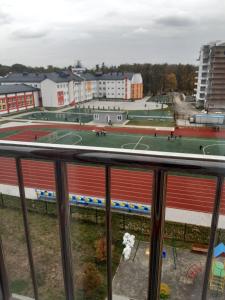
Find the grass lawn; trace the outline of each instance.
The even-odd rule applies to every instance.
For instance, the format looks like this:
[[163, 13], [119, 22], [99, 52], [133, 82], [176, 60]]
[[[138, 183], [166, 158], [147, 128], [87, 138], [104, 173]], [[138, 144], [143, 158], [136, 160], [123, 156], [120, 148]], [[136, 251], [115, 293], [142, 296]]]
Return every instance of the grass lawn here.
[[[60, 300], [65, 299], [63, 288], [63, 281], [61, 264], [60, 249], [57, 218], [53, 216], [29, 212], [29, 221], [31, 232], [34, 259], [37, 276], [39, 292], [39, 298], [43, 300]], [[5, 208], [0, 210], [1, 227], [0, 232], [2, 237], [5, 255], [10, 280], [11, 292], [33, 297], [32, 286], [29, 271], [23, 226], [21, 211], [16, 209]], [[71, 236], [75, 278], [75, 289], [76, 291], [75, 299], [84, 299], [84, 295], [82, 290], [76, 288], [76, 284], [83, 269], [84, 264], [89, 262], [95, 264], [103, 279], [101, 284], [98, 288], [94, 289], [90, 297], [86, 297], [85, 299], [105, 299], [106, 293], [106, 266], [105, 262], [98, 263], [95, 258], [96, 248], [95, 249], [96, 240], [104, 236], [104, 226], [81, 220], [75, 217], [71, 218]], [[113, 273], [115, 271], [120, 259], [122, 249], [121, 246], [122, 232], [116, 231], [113, 234]]]
[[168, 107], [162, 109], [162, 104], [158, 104], [159, 108], [160, 109], [148, 110], [138, 110], [128, 111], [128, 116], [135, 116], [133, 115], [140, 116], [173, 116], [173, 110], [171, 105], [168, 105]]

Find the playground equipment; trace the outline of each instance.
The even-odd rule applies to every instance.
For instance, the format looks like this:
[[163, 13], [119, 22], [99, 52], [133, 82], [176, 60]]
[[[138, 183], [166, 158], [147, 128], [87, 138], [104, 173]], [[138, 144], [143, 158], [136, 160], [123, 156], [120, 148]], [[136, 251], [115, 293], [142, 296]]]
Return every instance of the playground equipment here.
[[202, 264], [200, 263], [198, 264], [194, 264], [190, 265], [186, 273], [186, 278], [190, 280], [194, 281], [199, 274], [203, 271]]
[[214, 255], [214, 260], [212, 264], [211, 275], [210, 280], [210, 284], [209, 286], [211, 291], [217, 292], [218, 293], [222, 293], [224, 292], [225, 282], [225, 260], [224, 262], [218, 261], [215, 259], [224, 254], [225, 254], [225, 245], [222, 243], [221, 243], [215, 247], [214, 250], [213, 257]]
[[176, 246], [176, 242], [173, 238], [172, 243], [172, 252], [173, 256], [174, 268], [176, 271], [177, 261], [177, 251]]
[[219, 293], [223, 293], [225, 284], [225, 272], [224, 263], [218, 261], [214, 261], [212, 266], [210, 282], [210, 290], [215, 291]]

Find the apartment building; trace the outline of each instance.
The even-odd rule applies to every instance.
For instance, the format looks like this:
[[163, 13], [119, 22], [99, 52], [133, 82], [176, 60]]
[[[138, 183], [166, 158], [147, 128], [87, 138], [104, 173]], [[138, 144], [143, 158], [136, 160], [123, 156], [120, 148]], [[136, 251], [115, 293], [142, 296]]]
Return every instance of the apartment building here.
[[197, 72], [198, 74], [196, 84], [196, 104], [199, 106], [204, 106], [205, 109], [209, 111], [218, 111], [225, 110], [225, 43], [220, 43], [216, 42], [214, 43], [210, 43], [201, 47], [199, 59], [199, 67]]
[[87, 81], [89, 80], [93, 98], [104, 98], [110, 100], [110, 99], [137, 100], [143, 98], [143, 82], [141, 74], [137, 73], [137, 74], [133, 73], [119, 72], [114, 72], [105, 74], [102, 73], [98, 73], [94, 75], [88, 73], [84, 73], [79, 75]]

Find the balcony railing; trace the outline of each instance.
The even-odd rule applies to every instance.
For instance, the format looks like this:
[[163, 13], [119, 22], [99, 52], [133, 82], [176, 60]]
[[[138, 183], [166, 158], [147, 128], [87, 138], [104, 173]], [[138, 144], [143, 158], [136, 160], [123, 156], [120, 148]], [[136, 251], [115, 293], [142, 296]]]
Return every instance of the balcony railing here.
[[[218, 223], [219, 213], [225, 170], [225, 158], [217, 156], [182, 154], [175, 153], [142, 151], [119, 149], [74, 146], [2, 141], [0, 143], [0, 156], [15, 158], [19, 190], [22, 210], [28, 257], [35, 299], [39, 299], [37, 280], [33, 256], [27, 210], [25, 198], [25, 191], [21, 159], [43, 160], [49, 161], [54, 163], [56, 190], [56, 197], [58, 208], [61, 254], [63, 270], [64, 284], [66, 299], [70, 300], [74, 299], [73, 272], [70, 233], [70, 209], [68, 196], [67, 173], [66, 163], [78, 162], [82, 164], [87, 163], [93, 163], [105, 167], [105, 192], [106, 204], [105, 209], [107, 249], [107, 299], [112, 299], [112, 255], [111, 250], [112, 236], [111, 213], [111, 168], [116, 166], [129, 168], [132, 167], [153, 171], [153, 175], [151, 221], [151, 232], [149, 244], [150, 250], [147, 299], [152, 300], [156, 300], [160, 298], [160, 289], [162, 258], [162, 248], [164, 231], [165, 213], [165, 202], [167, 186], [167, 175], [169, 171], [176, 171], [188, 173], [211, 175], [216, 177], [217, 181], [214, 205], [212, 214], [210, 238], [206, 264], [202, 289], [202, 300], [207, 298], [208, 285], [212, 261], [214, 243]], [[5, 300], [11, 299], [7, 274], [2, 245], [0, 242], [0, 296]]]

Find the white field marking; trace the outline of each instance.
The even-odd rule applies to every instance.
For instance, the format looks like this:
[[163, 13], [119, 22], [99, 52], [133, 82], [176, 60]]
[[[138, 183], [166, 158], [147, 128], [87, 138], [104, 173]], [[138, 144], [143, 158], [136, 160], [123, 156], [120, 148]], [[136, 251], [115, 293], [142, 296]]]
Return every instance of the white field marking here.
[[[218, 146], [216, 145], [221, 146], [223, 146], [221, 145], [225, 146], [225, 143], [216, 143], [218, 144], [213, 144], [207, 145], [203, 147], [203, 153], [206, 154], [205, 152], [205, 148], [206, 149], [212, 146]], [[209, 153], [211, 152], [207, 152], [207, 154]]]
[[[204, 142], [209, 142], [209, 140], [219, 140], [214, 138], [205, 139], [197, 137], [195, 138], [191, 138], [183, 136], [182, 136], [180, 140], [179, 136], [178, 134], [177, 139], [178, 140], [183, 141], [181, 140], [188, 141], [193, 141], [200, 140]], [[170, 135], [170, 130], [168, 134], [168, 135], [157, 135], [157, 137], [154, 136], [150, 134], [147, 134], [142, 137], [146, 138], [153, 139], [155, 140], [156, 138], [159, 139], [167, 140], [168, 136], [169, 135]], [[122, 134], [107, 132], [107, 135], [110, 136], [116, 136], [129, 137], [133, 136], [137, 137], [141, 135], [139, 134]], [[86, 133], [90, 134], [92, 133], [88, 132]]]
[[67, 133], [61, 136], [54, 141], [54, 143], [62, 139], [67, 136], [71, 135], [71, 132], [70, 132], [68, 133]]
[[[137, 144], [135, 143], [125, 143], [127, 144], [123, 144], [119, 147], [121, 147], [121, 149], [132, 149], [131, 145], [132, 146]], [[146, 144], [141, 144], [143, 143], [139, 144], [140, 147], [140, 145], [145, 147], [146, 148], [142, 150], [145, 151], [149, 150], [150, 146]], [[129, 147], [126, 147], [127, 146]]]
[[73, 134], [73, 136], [78, 137], [78, 140], [74, 143], [71, 145], [77, 145], [78, 143], [82, 143], [83, 138], [79, 135], [77, 134]]
[[140, 146], [144, 146], [146, 148], [142, 150], [145, 150], [143, 151], [149, 150], [150, 146], [146, 144], [141, 143], [141, 144], [138, 145]]
[[141, 136], [141, 137], [136, 144], [133, 149], [135, 150], [143, 138], [143, 136]]
[[72, 132], [68, 132], [70, 133], [67, 133], [61, 136], [57, 139], [54, 141], [54, 143], [57, 142], [62, 139], [68, 136], [72, 136], [70, 137], [74, 136], [78, 137], [78, 140], [74, 143], [71, 144], [74, 145], [75, 145], [82, 141], [82, 137], [79, 135]]
[[136, 143], [124, 143], [126, 144], [122, 144], [120, 147], [123, 149], [132, 149], [130, 148], [126, 148], [126, 146], [130, 145], [134, 146], [132, 145], [136, 145]]

